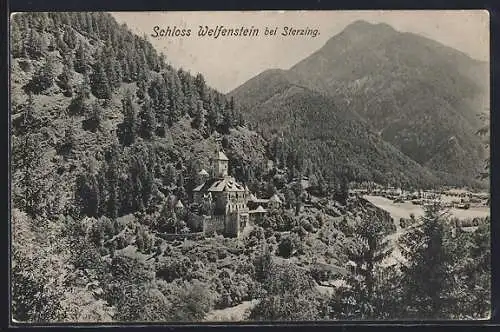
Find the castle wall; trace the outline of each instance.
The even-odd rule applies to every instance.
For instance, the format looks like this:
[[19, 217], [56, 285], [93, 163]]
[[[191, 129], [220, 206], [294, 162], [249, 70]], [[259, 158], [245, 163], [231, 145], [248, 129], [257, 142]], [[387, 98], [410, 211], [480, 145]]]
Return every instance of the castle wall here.
[[193, 213], [189, 213], [188, 215], [187, 222], [189, 228], [194, 232], [202, 231], [203, 229], [204, 216], [198, 215]]
[[193, 194], [193, 198], [195, 203], [199, 204], [203, 202], [203, 193], [199, 192], [194, 192]]
[[215, 216], [208, 217], [204, 217], [203, 226], [203, 232], [208, 235], [212, 235], [215, 233], [220, 234], [224, 234], [225, 232], [225, 216], [223, 215], [213, 215]]
[[215, 199], [215, 208], [218, 210], [225, 210], [225, 209], [227, 202], [227, 198], [225, 193], [223, 192], [219, 192], [221, 193], [217, 193], [214, 199]]
[[204, 238], [206, 233], [202, 232], [197, 232], [195, 233], [178, 234], [170, 233], [157, 233], [158, 236], [168, 241], [179, 240], [189, 239], [190, 240], [199, 240]]
[[231, 237], [237, 237], [239, 233], [240, 229], [240, 221], [239, 214], [237, 213], [233, 213], [227, 216], [227, 220], [225, 232], [225, 235]]

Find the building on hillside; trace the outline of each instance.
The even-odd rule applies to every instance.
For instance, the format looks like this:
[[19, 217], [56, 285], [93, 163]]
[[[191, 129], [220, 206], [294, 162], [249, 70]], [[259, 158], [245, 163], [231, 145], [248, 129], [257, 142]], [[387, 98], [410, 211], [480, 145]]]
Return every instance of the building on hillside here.
[[282, 203], [282, 201], [277, 194], [275, 194], [269, 199], [268, 203], [268, 207], [271, 209], [278, 209], [281, 207]]
[[180, 213], [184, 211], [185, 207], [181, 200], [179, 199], [178, 198], [177, 202], [174, 207], [176, 213]]
[[202, 182], [206, 182], [208, 179], [210, 175], [209, 174], [205, 169], [202, 169], [198, 174], [200, 178], [200, 179]]
[[250, 195], [247, 203], [249, 208], [252, 209], [257, 209], [258, 206], [267, 207], [269, 202], [269, 199], [267, 199], [257, 198], [252, 192]]
[[249, 213], [251, 220], [252, 220], [258, 223], [262, 222], [263, 218], [267, 212], [260, 204], [255, 210], [250, 210]]
[[222, 150], [217, 149], [214, 156], [211, 161], [211, 170], [210, 177], [200, 185], [193, 189], [193, 196], [194, 202], [198, 207], [198, 214], [203, 216], [203, 231], [207, 234], [222, 234], [229, 237], [237, 237], [247, 225], [249, 221], [249, 209], [247, 205], [248, 199], [250, 195], [248, 188], [240, 184], [232, 177], [228, 173], [229, 160]]

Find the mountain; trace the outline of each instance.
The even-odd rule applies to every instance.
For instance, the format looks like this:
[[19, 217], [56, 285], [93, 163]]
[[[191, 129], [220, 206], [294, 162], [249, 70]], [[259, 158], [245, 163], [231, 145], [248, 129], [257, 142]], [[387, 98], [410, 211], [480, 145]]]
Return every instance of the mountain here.
[[[371, 130], [419, 164], [447, 174], [446, 178], [456, 178], [457, 182], [473, 182], [481, 167], [486, 152], [475, 133], [481, 124], [478, 115], [488, 109], [488, 64], [473, 59], [463, 53], [424, 37], [415, 34], [398, 32], [387, 24], [373, 24], [357, 20], [328, 41], [323, 47], [288, 70], [271, 70], [258, 75], [228, 94], [235, 97], [248, 112], [248, 117], [259, 119], [262, 109], [259, 105], [263, 97], [281, 90], [286, 77], [290, 83], [306, 87], [321, 94], [329, 96], [335, 100], [339, 108], [348, 109], [365, 119]], [[255, 87], [260, 85], [265, 86], [265, 91], [256, 98]], [[455, 146], [447, 147], [447, 143], [454, 136]], [[439, 158], [443, 153], [447, 153], [449, 158]]]
[[[240, 103], [241, 110], [247, 113], [252, 121], [258, 125], [258, 129], [268, 141], [278, 140], [312, 163], [324, 178], [337, 178], [343, 175], [354, 181], [375, 181], [379, 183], [416, 186], [427, 186], [435, 184], [437, 180], [433, 174], [403, 154], [372, 131], [366, 121], [356, 113], [347, 108], [341, 108], [332, 97], [311, 89], [303, 84], [298, 77], [284, 70], [268, 70], [249, 81], [231, 93]], [[275, 159], [280, 160], [280, 152], [275, 152]], [[281, 164], [287, 163], [285, 159]]]

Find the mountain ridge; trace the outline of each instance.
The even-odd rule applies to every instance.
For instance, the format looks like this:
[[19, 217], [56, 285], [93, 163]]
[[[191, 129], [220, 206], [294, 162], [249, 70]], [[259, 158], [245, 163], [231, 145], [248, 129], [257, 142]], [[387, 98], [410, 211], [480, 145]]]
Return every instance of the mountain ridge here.
[[[435, 171], [443, 172], [443, 166], [451, 176], [455, 175], [461, 179], [457, 183], [474, 183], [486, 153], [475, 132], [482, 125], [477, 113], [488, 107], [487, 64], [468, 55], [426, 37], [407, 32], [400, 32], [385, 23], [374, 24], [363, 21], [356, 21], [328, 40], [322, 47], [287, 70], [264, 71], [227, 94], [236, 98], [246, 112], [249, 120], [258, 119], [259, 105], [263, 99], [281, 91], [286, 84], [295, 84], [332, 97], [341, 108], [346, 108], [361, 116], [375, 133], [416, 162]], [[460, 143], [456, 158], [451, 158], [449, 162], [437, 157], [441, 153], [442, 143], [452, 136], [456, 136]], [[452, 160], [466, 158], [459, 168]], [[258, 90], [259, 84], [265, 88]]]

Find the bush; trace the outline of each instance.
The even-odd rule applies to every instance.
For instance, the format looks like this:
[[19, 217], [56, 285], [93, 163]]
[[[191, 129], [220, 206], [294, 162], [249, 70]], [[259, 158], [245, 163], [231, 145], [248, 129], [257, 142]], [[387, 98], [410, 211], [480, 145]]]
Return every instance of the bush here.
[[297, 235], [292, 233], [292, 234], [282, 238], [278, 246], [278, 255], [284, 258], [288, 258], [296, 254], [298, 254], [302, 253], [302, 244], [300, 239]]
[[177, 321], [187, 322], [192, 321], [202, 321], [206, 315], [212, 308], [216, 297], [210, 290], [210, 286], [197, 280], [193, 280], [192, 282], [185, 282], [177, 284], [170, 284], [165, 286], [169, 288], [161, 291], [168, 297], [172, 304], [171, 311], [171, 321]]
[[31, 80], [25, 87], [25, 90], [27, 93], [32, 92], [38, 94], [48, 89], [53, 86], [54, 80], [54, 71], [53, 60], [47, 57], [47, 60], [43, 66], [38, 70], [36, 71]]
[[312, 224], [307, 218], [301, 220], [301, 226], [308, 232], [314, 232], [315, 230]]
[[177, 279], [182, 279], [186, 280], [190, 279], [189, 274], [192, 269], [192, 263], [190, 259], [186, 257], [178, 258], [174, 258], [170, 257], [163, 260], [158, 263], [159, 267], [157, 269], [156, 276], [163, 279], [168, 282], [171, 282]]

